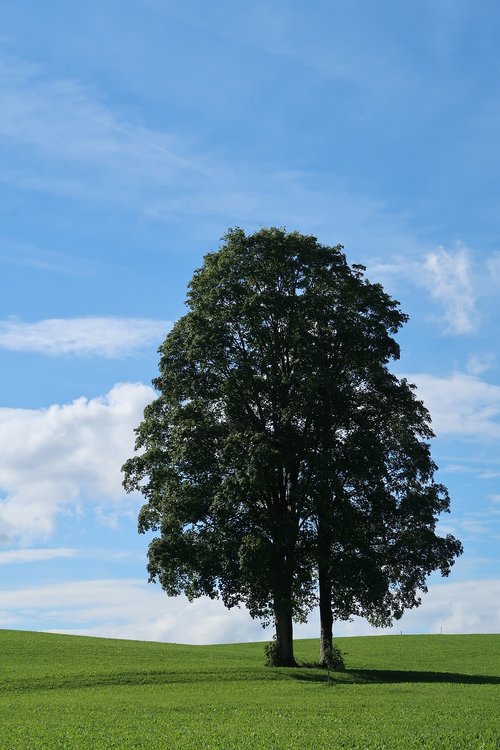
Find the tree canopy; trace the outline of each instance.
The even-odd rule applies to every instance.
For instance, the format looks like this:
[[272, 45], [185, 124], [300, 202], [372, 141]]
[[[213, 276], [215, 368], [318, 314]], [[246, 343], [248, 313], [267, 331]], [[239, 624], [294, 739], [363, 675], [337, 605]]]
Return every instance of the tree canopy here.
[[219, 250], [208, 254], [188, 285], [187, 313], [176, 322], [160, 349], [159, 375], [153, 382], [159, 396], [145, 409], [144, 419], [137, 429], [136, 454], [124, 464], [124, 488], [142, 492], [146, 501], [139, 514], [139, 530], [156, 532], [148, 550], [150, 580], [157, 580], [169, 595], [221, 597], [227, 607], [245, 603], [251, 615], [276, 624], [275, 663], [294, 665], [292, 623], [303, 618], [320, 602], [323, 661], [331, 649], [332, 621], [360, 614], [376, 624], [388, 624], [408, 607], [417, 606], [428, 575], [436, 569], [446, 576], [462, 545], [453, 537], [436, 535], [437, 515], [450, 509], [447, 489], [433, 480], [436, 467], [430, 456], [430, 416], [410, 385], [387, 368], [400, 354], [394, 336], [407, 318], [379, 284], [371, 284], [364, 276], [364, 266], [348, 264], [341, 246], [323, 246], [313, 237], [270, 227], [247, 237], [240, 228], [228, 231]]

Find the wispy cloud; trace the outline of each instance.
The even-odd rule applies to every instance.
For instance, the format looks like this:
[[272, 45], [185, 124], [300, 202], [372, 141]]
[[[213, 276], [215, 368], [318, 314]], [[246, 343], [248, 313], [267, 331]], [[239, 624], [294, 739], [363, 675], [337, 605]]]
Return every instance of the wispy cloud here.
[[174, 134], [156, 130], [126, 121], [111, 109], [96, 91], [74, 79], [50, 78], [41, 66], [9, 58], [0, 59], [0, 145], [8, 146], [1, 179], [29, 189], [40, 189], [72, 196], [94, 196], [107, 201], [137, 200], [138, 193], [151, 191], [160, 187], [178, 192], [187, 180], [199, 179], [205, 173], [201, 162], [184, 153], [187, 149]]
[[103, 356], [108, 358], [119, 357], [129, 354], [136, 350], [155, 343], [159, 344], [173, 324], [169, 321], [154, 320], [143, 318], [95, 317], [82, 317], [80, 318], [50, 319], [29, 323], [14, 319], [0, 321], [0, 348], [15, 351], [27, 351], [53, 355]]
[[0, 101], [2, 105], [2, 117], [0, 123], [0, 138], [14, 146], [17, 144], [30, 147], [41, 155], [57, 159], [79, 162], [91, 162], [118, 170], [121, 165], [127, 173], [136, 172], [138, 177], [148, 175], [153, 166], [158, 179], [163, 171], [163, 180], [168, 181], [172, 174], [171, 170], [164, 171], [168, 165], [173, 169], [199, 169], [195, 162], [177, 153], [179, 146], [174, 137], [160, 131], [155, 131], [122, 122], [95, 92], [74, 79], [56, 79], [48, 77], [42, 66], [5, 58], [0, 63]]
[[24, 549], [8, 550], [0, 551], [0, 565], [5, 564], [30, 563], [46, 561], [61, 558], [70, 558], [76, 556], [76, 550], [68, 548], [34, 548], [28, 549]]
[[120, 468], [124, 461], [133, 454], [134, 429], [141, 421], [144, 407], [153, 397], [153, 390], [145, 385], [128, 383], [114, 386], [106, 396], [89, 400], [82, 398], [65, 405], [54, 405], [47, 409], [36, 410], [0, 408], [0, 443], [2, 454], [0, 469], [0, 490], [5, 496], [0, 501], [0, 526], [4, 540], [19, 538], [25, 543], [50, 537], [54, 530], [58, 515], [77, 512], [80, 507], [86, 503], [100, 514], [117, 512], [128, 513], [137, 501], [123, 493]]
[[493, 280], [496, 285], [500, 285], [500, 252], [495, 252], [488, 258], [487, 262], [487, 266]]
[[432, 416], [433, 429], [439, 437], [449, 435], [460, 436], [480, 442], [496, 441], [500, 440], [500, 386], [488, 383], [469, 374], [455, 373], [446, 377], [439, 377], [424, 373], [414, 373], [406, 376], [409, 381], [417, 385], [417, 395], [424, 401]]
[[448, 333], [461, 334], [472, 333], [480, 322], [477, 307], [477, 293], [473, 279], [470, 251], [464, 245], [459, 245], [455, 250], [448, 250], [441, 246], [434, 250], [412, 256], [390, 260], [383, 260], [373, 263], [370, 267], [374, 274], [385, 282], [400, 278], [414, 286], [425, 289], [442, 311], [439, 320], [444, 322]]
[[434, 252], [428, 254], [424, 262], [425, 281], [431, 295], [444, 309], [444, 318], [448, 326], [449, 331], [460, 334], [472, 332], [477, 324], [476, 300], [471, 281], [471, 271], [469, 254], [466, 248], [460, 248], [453, 252], [448, 251], [441, 247]]
[[219, 147], [216, 153], [204, 149], [185, 135], [159, 130], [137, 121], [108, 101], [103, 93], [81, 81], [51, 77], [43, 67], [11, 59], [0, 60], [0, 151], [3, 147], [4, 162], [0, 179], [22, 190], [44, 192], [96, 206], [111, 206], [140, 214], [153, 221], [178, 222], [195, 215], [197, 227], [203, 225], [205, 234], [218, 237], [225, 226], [237, 223], [251, 230], [266, 224], [281, 225], [320, 235], [325, 242], [344, 243], [357, 254], [357, 262], [365, 257], [367, 244], [371, 253], [404, 247], [412, 249], [418, 245], [408, 228], [408, 216], [391, 212], [385, 201], [351, 191], [335, 172], [297, 170], [268, 159], [247, 161], [244, 152], [227, 154]]
[[81, 257], [75, 258], [74, 254], [43, 249], [32, 244], [6, 238], [0, 238], [0, 260], [10, 265], [24, 267], [42, 271], [53, 272], [69, 276], [87, 276], [97, 273], [101, 265], [96, 261]]
[[[490, 495], [483, 497], [478, 493], [474, 498], [473, 507], [469, 501], [469, 506], [475, 510], [467, 510], [460, 516], [453, 514], [449, 520], [450, 531], [464, 541], [469, 551], [475, 546], [478, 551], [483, 553], [487, 550], [490, 543], [494, 546], [494, 553], [498, 558], [497, 544], [500, 539], [500, 512], [494, 502], [494, 496]], [[495, 560], [490, 560], [491, 564], [495, 565]], [[444, 525], [448, 522], [443, 521]]]
[[442, 473], [457, 474], [468, 474], [472, 473], [477, 470], [467, 465], [461, 464], [447, 464], [439, 468]]
[[494, 367], [495, 359], [495, 355], [491, 353], [480, 355], [475, 355], [473, 354], [469, 355], [466, 366], [467, 372], [473, 375], [479, 375], [489, 370]]

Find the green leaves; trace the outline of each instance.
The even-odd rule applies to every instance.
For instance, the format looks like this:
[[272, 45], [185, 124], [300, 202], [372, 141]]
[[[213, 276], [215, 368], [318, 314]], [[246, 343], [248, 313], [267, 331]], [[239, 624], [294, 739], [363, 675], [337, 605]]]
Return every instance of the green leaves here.
[[340, 246], [324, 247], [313, 237], [270, 227], [247, 237], [241, 229], [229, 229], [218, 252], [209, 253], [188, 286], [187, 313], [176, 323], [160, 349], [159, 376], [153, 381], [159, 397], [146, 408], [142, 424], [137, 428], [136, 455], [124, 465], [124, 488], [142, 492], [146, 502], [139, 515], [139, 529], [161, 534], [150, 546], [148, 571], [171, 594], [221, 596], [228, 607], [244, 602], [254, 616], [280, 620], [279, 633], [291, 632], [291, 618], [302, 619], [316, 602], [319, 570], [327, 576], [328, 605], [339, 618], [359, 613], [386, 624], [416, 603], [429, 571], [439, 569], [446, 574], [462, 546], [452, 537], [442, 540], [434, 534], [437, 514], [448, 509], [447, 489], [434, 483], [428, 440], [432, 437], [429, 414], [408, 383], [389, 373], [388, 364], [399, 357], [399, 347], [393, 336], [408, 318], [381, 286], [364, 279], [364, 266], [349, 266]]

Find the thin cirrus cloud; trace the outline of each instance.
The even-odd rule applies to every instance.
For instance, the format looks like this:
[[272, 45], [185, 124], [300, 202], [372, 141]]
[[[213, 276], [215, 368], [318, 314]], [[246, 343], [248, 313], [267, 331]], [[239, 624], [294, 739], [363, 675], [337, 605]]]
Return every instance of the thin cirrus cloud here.
[[171, 321], [155, 320], [141, 318], [98, 317], [80, 317], [63, 319], [55, 318], [30, 323], [15, 319], [0, 320], [0, 348], [13, 351], [35, 352], [53, 356], [62, 355], [99, 356], [109, 358], [115, 358], [128, 355], [137, 350], [155, 343], [160, 343], [172, 325]]
[[472, 354], [468, 356], [466, 368], [468, 373], [472, 375], [479, 375], [493, 368], [495, 364], [495, 355], [490, 352], [482, 355]]
[[210, 152], [196, 153], [185, 134], [153, 129], [137, 122], [130, 122], [117, 106], [109, 103], [104, 93], [86, 86], [81, 80], [55, 78], [42, 66], [4, 56], [0, 61], [0, 150], [4, 158], [2, 181], [22, 190], [37, 191], [98, 205], [138, 212], [152, 221], [179, 221], [180, 217], [196, 215], [197, 221], [202, 217], [209, 233], [218, 232], [238, 215], [240, 222], [254, 226], [271, 223], [293, 227], [300, 225], [304, 231], [322, 234], [335, 243], [350, 238], [351, 247], [371, 248], [370, 252], [400, 247], [412, 248], [416, 243], [403, 218], [390, 212], [385, 201], [347, 189], [334, 173], [324, 175], [252, 160]]
[[76, 259], [71, 253], [67, 253], [44, 249], [32, 243], [24, 242], [8, 237], [0, 237], [0, 261], [11, 266], [24, 267], [42, 271], [70, 276], [87, 277], [101, 272], [99, 261], [81, 257]]
[[[21, 189], [34, 190], [80, 200], [117, 205], [159, 218], [186, 211], [186, 206], [200, 215], [200, 196], [208, 200], [224, 183], [225, 174], [217, 162], [213, 163], [205, 157], [191, 154], [183, 136], [128, 121], [118, 110], [105, 102], [106, 96], [78, 80], [51, 76], [43, 66], [5, 56], [0, 61], [0, 148], [5, 153], [1, 180]], [[193, 196], [197, 199], [186, 200], [186, 196]]]
[[13, 549], [0, 551], [0, 565], [24, 563], [42, 562], [54, 559], [63, 558], [70, 558], [76, 556], [76, 550], [69, 548], [27, 548], [23, 549]]
[[[103, 178], [105, 174], [126, 192], [130, 183], [141, 188], [151, 184], [168, 186], [185, 174], [200, 174], [200, 169], [196, 163], [183, 155], [177, 138], [171, 134], [156, 131], [124, 122], [77, 80], [51, 78], [41, 66], [5, 57], [0, 62], [0, 104], [2, 111], [0, 126], [0, 142], [12, 148], [23, 147], [16, 161], [4, 170], [4, 179], [33, 186], [79, 194], [90, 186], [89, 174], [97, 169]], [[51, 170], [37, 170], [27, 158], [35, 155]], [[80, 165], [79, 172], [68, 173], [68, 165]], [[62, 165], [67, 166], [64, 171], [58, 169]]]
[[493, 281], [496, 285], [500, 285], [500, 252], [496, 251], [498, 252], [493, 253], [487, 261], [487, 267]]

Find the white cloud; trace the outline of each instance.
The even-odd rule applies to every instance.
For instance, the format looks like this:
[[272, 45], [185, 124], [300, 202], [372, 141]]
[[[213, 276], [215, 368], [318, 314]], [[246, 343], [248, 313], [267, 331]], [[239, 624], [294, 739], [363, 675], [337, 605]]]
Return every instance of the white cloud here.
[[[154, 396], [152, 389], [144, 384], [118, 384], [104, 397], [89, 399], [81, 398], [69, 404], [51, 406], [47, 410], [0, 408], [0, 448], [2, 455], [0, 466], [0, 526], [4, 539], [20, 538], [27, 545], [35, 539], [48, 539], [54, 531], [59, 514], [75, 513], [87, 503], [95, 514], [96, 520], [113, 526], [124, 513], [134, 514], [138, 500], [125, 495], [122, 488], [120, 468], [124, 461], [133, 454], [134, 428], [141, 422], [144, 407]], [[454, 435], [477, 441], [498, 441], [500, 437], [500, 386], [492, 385], [470, 375], [458, 374], [441, 378], [423, 373], [407, 375], [409, 381], [418, 384], [417, 396], [424, 400], [432, 415], [434, 428], [438, 436]]]
[[23, 563], [28, 563], [45, 561], [60, 558], [69, 558], [75, 556], [76, 550], [68, 548], [48, 548], [28, 549], [9, 550], [0, 551], [0, 564]]
[[481, 355], [476, 355], [470, 354], [467, 361], [467, 367], [466, 365], [467, 372], [473, 375], [479, 375], [491, 369], [494, 365], [495, 355], [491, 353]]
[[[435, 250], [424, 254], [423, 260], [415, 257], [396, 258], [392, 261], [379, 260], [370, 266], [370, 270], [386, 284], [391, 285], [393, 278], [402, 278], [413, 285], [426, 289], [432, 298], [443, 310], [442, 316], [450, 333], [461, 334], [469, 333], [476, 329], [478, 321], [478, 313], [476, 307], [476, 295], [473, 283], [469, 249], [460, 244], [453, 252], [440, 246]], [[471, 367], [480, 362], [471, 358]]]
[[438, 436], [455, 435], [480, 441], [498, 440], [500, 436], [500, 386], [487, 383], [472, 375], [455, 373], [447, 377], [439, 377], [428, 374], [421, 373], [406, 375], [407, 379], [417, 385], [417, 397], [423, 400], [430, 412], [434, 431]]
[[470, 332], [474, 330], [477, 322], [476, 301], [472, 286], [470, 262], [468, 251], [462, 247], [453, 252], [446, 251], [443, 247], [439, 247], [436, 251], [428, 254], [424, 262], [425, 282], [432, 296], [444, 309], [444, 318], [447, 323], [449, 332], [461, 334]]
[[54, 530], [56, 517], [59, 513], [75, 512], [81, 503], [89, 501], [102, 512], [105, 507], [111, 513], [121, 509], [130, 510], [133, 499], [125, 495], [122, 488], [120, 468], [124, 461], [133, 454], [134, 436], [133, 430], [141, 421], [144, 407], [154, 396], [152, 389], [142, 384], [127, 383], [115, 385], [105, 397], [90, 399], [81, 398], [68, 405], [54, 405], [46, 409], [36, 410], [0, 408], [0, 448], [2, 456], [0, 467], [0, 490], [6, 495], [0, 503], [0, 527], [5, 538], [19, 537], [24, 541], [49, 537]]
[[[184, 597], [169, 598], [157, 587], [133, 580], [95, 580], [70, 582], [38, 587], [0, 591], [0, 624], [18, 627], [86, 635], [199, 644], [252, 641], [269, 639], [273, 629], [263, 630], [258, 622], [251, 619], [245, 608], [226, 610], [221, 602], [202, 598], [191, 603]], [[373, 635], [385, 633], [439, 633], [442, 627], [443, 633], [477, 633], [500, 632], [500, 580], [476, 580], [464, 582], [431, 585], [419, 608], [407, 612], [393, 628], [375, 629], [359, 618], [349, 623], [338, 622], [335, 626], [336, 635]], [[318, 613], [314, 610], [307, 624], [295, 627], [295, 638], [318, 637]]]
[[427, 632], [440, 632], [440, 628], [446, 633], [495, 633], [500, 632], [500, 580], [474, 580], [463, 582], [437, 584], [429, 587], [429, 592], [423, 599], [421, 610], [412, 610], [405, 615], [402, 624], [406, 633], [415, 626], [418, 620], [426, 628]]
[[[422, 595], [422, 603], [420, 607], [407, 611], [399, 621], [395, 622], [393, 628], [372, 629], [367, 622], [359, 618], [354, 618], [353, 622], [340, 622], [335, 624], [335, 634], [339, 636], [360, 635], [395, 634], [400, 632], [404, 634], [433, 633], [457, 634], [464, 633], [500, 633], [500, 578], [491, 580], [474, 580], [455, 583], [446, 582], [429, 586], [428, 593]], [[317, 624], [310, 621], [306, 626], [296, 627], [296, 637], [317, 637]]]
[[42, 620], [44, 630], [111, 637], [189, 643], [222, 643], [232, 641], [250, 641], [264, 639], [263, 630], [257, 621], [252, 620], [245, 608], [227, 611], [221, 602], [203, 598], [190, 603], [185, 596], [169, 598], [157, 587], [138, 580], [103, 580], [81, 581], [14, 590], [0, 591], [0, 625], [5, 617], [9, 624], [16, 621], [19, 627], [39, 629]]
[[81, 317], [62, 319], [47, 319], [32, 323], [28, 323], [15, 319], [0, 321], [0, 348], [16, 351], [29, 351], [52, 355], [73, 354], [87, 356], [103, 356], [109, 358], [123, 356], [135, 350], [155, 343], [159, 344], [171, 326], [171, 322], [167, 321], [137, 318], [101, 317]]

